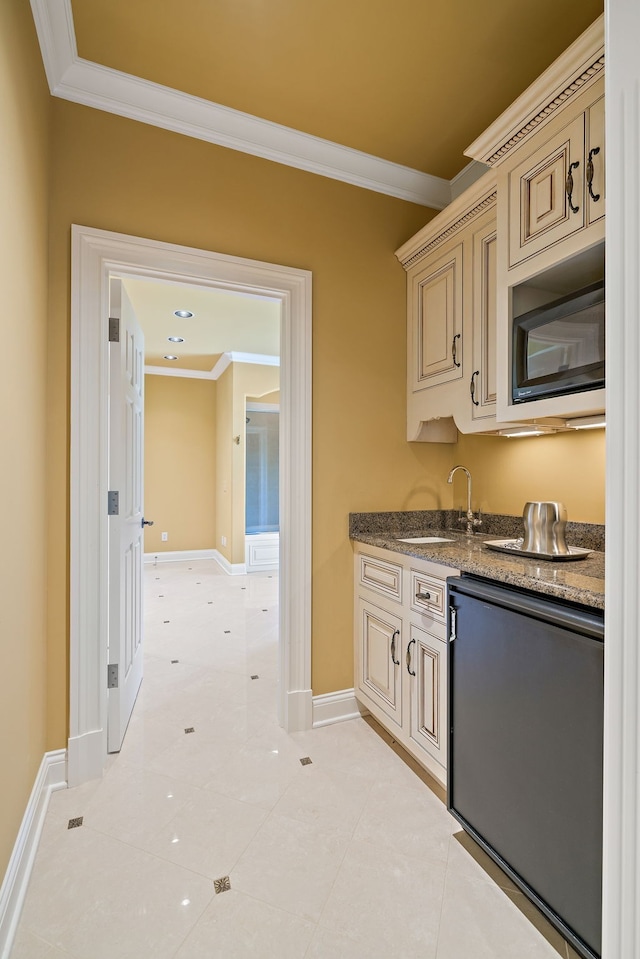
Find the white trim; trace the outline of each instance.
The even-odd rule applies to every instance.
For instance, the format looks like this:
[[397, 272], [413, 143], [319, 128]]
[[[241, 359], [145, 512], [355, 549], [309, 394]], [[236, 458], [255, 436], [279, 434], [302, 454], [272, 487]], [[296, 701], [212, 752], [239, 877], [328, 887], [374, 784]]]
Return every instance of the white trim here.
[[223, 353], [212, 369], [211, 372], [212, 378], [217, 380], [228, 367], [233, 363], [242, 363], [269, 366], [280, 366], [280, 356], [257, 354], [232, 351]]
[[78, 57], [71, 4], [71, 0], [30, 0], [45, 69], [51, 93], [55, 96], [182, 134], [428, 207], [442, 209], [451, 199], [450, 184], [447, 180], [320, 138], [86, 60]]
[[468, 164], [450, 181], [451, 189], [451, 198], [452, 202], [483, 176], [487, 172], [488, 168], [486, 164], [476, 160], [470, 160]]
[[144, 554], [144, 564], [151, 564], [169, 562], [194, 561], [201, 560], [217, 560], [216, 549], [200, 549], [198, 550], [164, 551], [152, 552]]
[[604, 813], [603, 924], [602, 959], [625, 959], [640, 956], [640, 925], [637, 920], [640, 891], [640, 663], [638, 640], [640, 632], [640, 504], [637, 491], [640, 480], [640, 388], [637, 371], [640, 360], [640, 275], [637, 267], [640, 260], [640, 64], [636, 43], [640, 32], [640, 6], [636, 0], [606, 0], [606, 164], [607, 412], [606, 457], [606, 508], [607, 540], [605, 612]]
[[58, 750], [45, 753], [33, 786], [0, 890], [0, 959], [8, 959], [18, 924], [37, 850], [51, 793], [57, 789], [66, 788], [66, 750]]
[[354, 689], [350, 688], [327, 694], [314, 696], [312, 701], [313, 715], [313, 724], [314, 728], [354, 719], [368, 714], [368, 710], [361, 706], [356, 699]]
[[246, 564], [242, 563], [238, 564], [233, 564], [221, 553], [216, 549], [213, 556], [214, 560], [219, 564], [224, 571], [230, 575], [243, 575], [247, 573]]
[[182, 368], [145, 365], [144, 371], [146, 375], [157, 375], [204, 379], [216, 381], [232, 363], [242, 363], [266, 366], [280, 367], [280, 357], [271, 355], [246, 353], [232, 351], [223, 353], [210, 371], [193, 370]]
[[154, 375], [174, 377], [191, 378], [210, 380], [217, 379], [212, 375], [212, 371], [204, 371], [181, 368], [172, 368], [149, 365], [145, 365], [144, 370], [145, 375]]
[[[311, 353], [311, 272], [74, 225], [72, 229], [71, 321], [71, 410], [70, 599], [69, 782], [75, 784], [100, 774], [106, 760], [107, 566], [107, 427], [108, 402], [107, 351], [108, 286], [110, 276], [152, 276], [278, 297], [281, 315], [281, 357], [280, 510], [281, 542], [280, 585], [280, 719], [288, 731], [311, 727]], [[300, 690], [309, 698], [308, 707], [300, 702]]]

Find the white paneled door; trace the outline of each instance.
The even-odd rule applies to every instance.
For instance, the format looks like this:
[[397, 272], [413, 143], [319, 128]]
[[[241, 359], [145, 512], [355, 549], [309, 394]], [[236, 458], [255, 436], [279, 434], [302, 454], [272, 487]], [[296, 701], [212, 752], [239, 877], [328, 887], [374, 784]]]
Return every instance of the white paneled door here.
[[109, 753], [120, 750], [142, 679], [143, 655], [142, 577], [144, 516], [143, 509], [144, 338], [121, 280], [110, 279], [109, 409], [109, 565], [108, 744]]

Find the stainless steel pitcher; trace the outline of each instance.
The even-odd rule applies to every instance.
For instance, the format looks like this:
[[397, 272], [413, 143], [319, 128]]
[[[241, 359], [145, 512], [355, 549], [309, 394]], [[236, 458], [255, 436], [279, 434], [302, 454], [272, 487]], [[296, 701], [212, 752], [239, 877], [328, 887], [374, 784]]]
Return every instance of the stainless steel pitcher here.
[[562, 502], [526, 502], [523, 512], [524, 532], [522, 550], [556, 555], [567, 554], [569, 550], [565, 539], [565, 530], [567, 518], [567, 510]]

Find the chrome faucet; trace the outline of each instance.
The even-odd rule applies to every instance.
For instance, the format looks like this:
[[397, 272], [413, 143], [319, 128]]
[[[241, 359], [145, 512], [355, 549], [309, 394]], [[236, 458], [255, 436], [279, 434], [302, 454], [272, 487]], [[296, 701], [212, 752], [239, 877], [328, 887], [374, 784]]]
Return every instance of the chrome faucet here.
[[467, 503], [466, 518], [460, 517], [461, 522], [466, 522], [466, 531], [467, 535], [472, 535], [475, 527], [481, 526], [482, 522], [479, 511], [478, 517], [474, 517], [472, 509], [472, 482], [471, 475], [468, 469], [461, 465], [456, 465], [451, 470], [448, 476], [447, 483], [452, 484], [454, 475], [457, 470], [461, 470], [466, 474], [467, 480]]

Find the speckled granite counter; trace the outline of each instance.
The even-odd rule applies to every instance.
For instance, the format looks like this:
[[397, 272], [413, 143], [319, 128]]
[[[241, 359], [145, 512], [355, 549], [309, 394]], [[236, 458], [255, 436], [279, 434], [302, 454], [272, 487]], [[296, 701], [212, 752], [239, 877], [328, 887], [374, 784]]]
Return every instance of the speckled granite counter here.
[[[604, 609], [604, 528], [591, 524], [567, 524], [567, 541], [570, 545], [593, 549], [593, 553], [585, 559], [556, 562], [513, 556], [491, 550], [483, 545], [485, 540], [523, 536], [522, 517], [488, 515], [484, 517], [481, 531], [469, 537], [451, 529], [459, 526], [457, 511], [424, 511], [350, 514], [349, 531], [351, 539], [394, 552], [423, 559], [456, 569], [519, 587], [562, 598], [568, 601], [600, 609]], [[449, 537], [453, 542], [420, 545], [398, 542], [398, 538], [418, 535], [437, 535]]]

